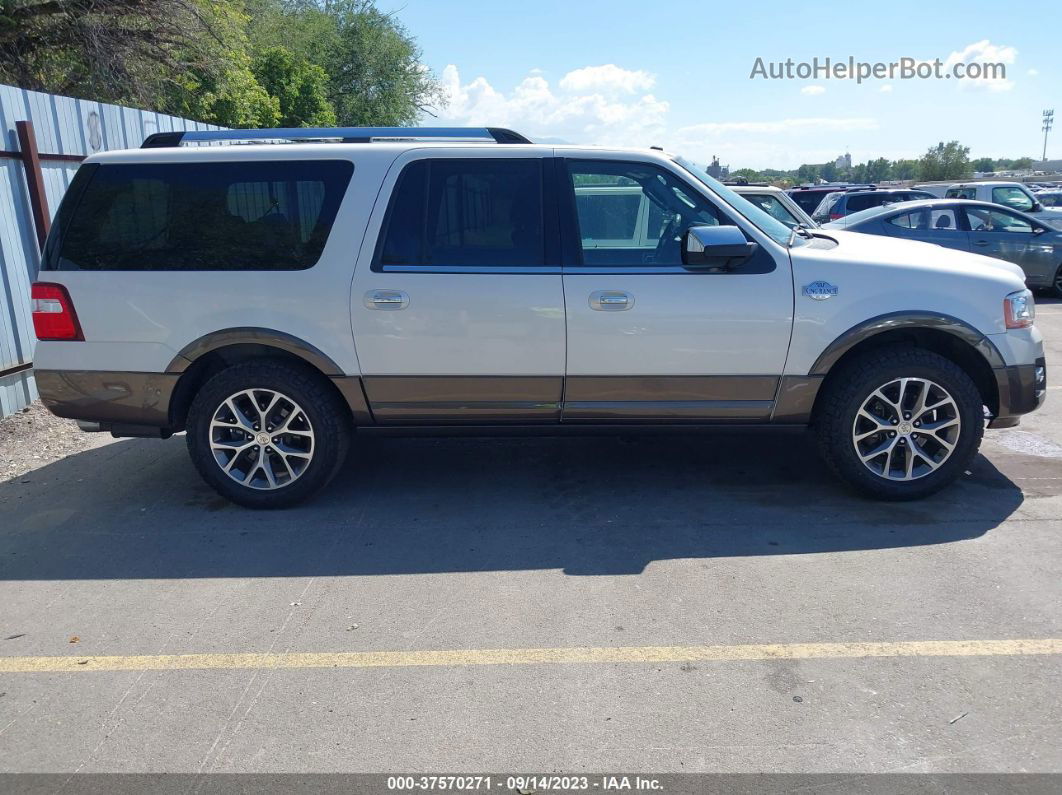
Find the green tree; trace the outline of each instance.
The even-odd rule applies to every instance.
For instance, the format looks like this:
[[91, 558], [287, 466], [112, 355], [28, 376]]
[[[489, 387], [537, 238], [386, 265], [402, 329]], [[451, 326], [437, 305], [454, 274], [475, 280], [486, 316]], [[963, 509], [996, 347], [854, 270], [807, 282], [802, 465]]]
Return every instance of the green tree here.
[[819, 166], [808, 164], [803, 164], [796, 170], [796, 178], [798, 183], [802, 184], [815, 183], [819, 178]]
[[866, 171], [864, 179], [867, 182], [875, 183], [884, 181], [890, 179], [892, 175], [892, 164], [887, 158], [877, 158], [866, 163]]
[[254, 63], [253, 72], [261, 86], [269, 95], [277, 100], [279, 116], [278, 125], [285, 127], [316, 126], [324, 127], [336, 125], [336, 113], [328, 98], [328, 75], [321, 67], [295, 55], [283, 47], [275, 46], [267, 49], [258, 55]]
[[763, 182], [767, 181], [763, 174], [751, 168], [743, 168], [730, 172], [730, 179], [743, 179], [750, 183]]
[[970, 174], [969, 148], [962, 146], [957, 140], [946, 143], [941, 142], [929, 149], [919, 162], [918, 177], [923, 180], [939, 180], [960, 179]]
[[334, 109], [338, 125], [414, 125], [425, 112], [430, 112], [443, 101], [440, 85], [420, 61], [420, 52], [414, 40], [393, 15], [380, 12], [371, 0], [244, 0], [252, 20], [248, 34], [258, 50], [282, 45], [297, 57], [323, 68], [328, 77], [327, 99]]
[[898, 180], [912, 180], [916, 179], [918, 175], [919, 161], [911, 159], [901, 159], [894, 161], [891, 165], [891, 178]]
[[1033, 159], [1029, 157], [1023, 157], [1015, 159], [1010, 167], [1011, 169], [1018, 170], [1026, 170], [1031, 169], [1033, 163]]
[[971, 162], [971, 168], [976, 172], [982, 172], [982, 173], [995, 171], [995, 164], [992, 158], [986, 157], [982, 157]]

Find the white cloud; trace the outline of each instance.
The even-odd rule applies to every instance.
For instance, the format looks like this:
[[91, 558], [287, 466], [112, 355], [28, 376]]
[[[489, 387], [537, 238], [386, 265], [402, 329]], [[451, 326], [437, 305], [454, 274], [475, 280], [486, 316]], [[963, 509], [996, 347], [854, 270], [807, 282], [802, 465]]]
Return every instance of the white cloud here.
[[734, 167], [794, 167], [802, 162], [825, 162], [834, 158], [849, 141], [858, 142], [860, 132], [878, 130], [877, 119], [867, 117], [802, 117], [771, 120], [736, 120], [706, 110], [704, 123], [676, 126], [669, 124], [670, 104], [650, 93], [654, 79], [644, 72], [623, 69], [614, 65], [576, 69], [552, 83], [544, 74], [531, 72], [510, 90], [500, 90], [482, 76], [464, 82], [456, 65], [445, 67], [440, 77], [449, 102], [430, 123], [463, 126], [500, 126], [515, 129], [535, 140], [627, 147], [658, 145], [705, 163], [715, 154]]
[[555, 88], [540, 74], [529, 74], [510, 93], [499, 91], [482, 76], [463, 84], [457, 66], [448, 65], [440, 77], [449, 102], [439, 115], [439, 119], [464, 125], [495, 125], [515, 128], [532, 137], [559, 137], [576, 142], [644, 146], [655, 143], [662, 129], [670, 104], [642, 91], [652, 87], [654, 79], [645, 72], [625, 70], [613, 65], [578, 69], [563, 76]]
[[826, 92], [826, 87], [819, 85], [809, 85], [801, 88], [801, 94], [812, 96], [820, 95]]
[[[944, 68], [948, 74], [956, 64], [962, 63], [968, 65], [973, 63], [984, 64], [1003, 64], [1009, 69], [1016, 61], [1017, 49], [1011, 46], [992, 44], [988, 38], [965, 46], [964, 50], [952, 52], [944, 62]], [[1004, 78], [979, 78], [973, 79], [965, 77], [957, 82], [963, 89], [983, 89], [995, 92], [1012, 90], [1014, 83], [1011, 79]]]
[[589, 66], [569, 72], [559, 81], [559, 87], [564, 91], [575, 93], [592, 92], [633, 94], [639, 91], [647, 91], [655, 85], [655, 77], [642, 70], [627, 70], [611, 64], [596, 66]]
[[1039, 72], [1036, 68], [1031, 68], [1027, 70], [1027, 75], [1033, 77], [1038, 76]]
[[679, 136], [715, 136], [733, 132], [753, 134], [779, 134], [841, 132], [876, 130], [878, 126], [876, 119], [864, 117], [824, 117], [820, 118], [795, 118], [773, 121], [704, 123], [680, 128], [677, 132]]
[[893, 84], [883, 84], [879, 89], [879, 93], [892, 93], [894, 89]]

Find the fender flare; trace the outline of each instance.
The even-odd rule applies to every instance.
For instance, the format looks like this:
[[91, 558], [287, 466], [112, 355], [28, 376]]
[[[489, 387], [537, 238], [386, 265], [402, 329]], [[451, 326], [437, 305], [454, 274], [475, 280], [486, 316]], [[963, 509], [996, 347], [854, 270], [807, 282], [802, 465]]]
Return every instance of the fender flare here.
[[198, 338], [182, 348], [165, 369], [167, 373], [181, 374], [194, 362], [205, 354], [228, 346], [242, 344], [253, 344], [276, 348], [296, 356], [314, 367], [326, 376], [342, 376], [347, 375], [332, 359], [314, 346], [288, 333], [272, 329], [255, 327], [238, 327], [211, 332]]
[[808, 374], [814, 376], [825, 376], [841, 357], [857, 345], [879, 334], [895, 330], [912, 329], [932, 329], [946, 332], [958, 338], [980, 353], [990, 368], [995, 369], [1005, 367], [1005, 362], [997, 347], [987, 336], [961, 319], [942, 313], [923, 311], [900, 311], [882, 315], [863, 321], [844, 332], [826, 347], [816, 360]]

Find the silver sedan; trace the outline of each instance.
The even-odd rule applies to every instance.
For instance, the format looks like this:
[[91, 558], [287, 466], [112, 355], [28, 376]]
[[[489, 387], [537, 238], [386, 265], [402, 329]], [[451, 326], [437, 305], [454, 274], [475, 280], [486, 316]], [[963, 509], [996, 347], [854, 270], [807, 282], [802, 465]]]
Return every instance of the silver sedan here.
[[1004, 259], [1018, 265], [1025, 273], [1027, 285], [1032, 289], [1049, 290], [1055, 297], [1062, 297], [1062, 231], [1056, 230], [1028, 215], [996, 204], [969, 200], [937, 199], [904, 202], [873, 208], [847, 216], [843, 224], [839, 222], [823, 224], [823, 230], [835, 229], [913, 239]]

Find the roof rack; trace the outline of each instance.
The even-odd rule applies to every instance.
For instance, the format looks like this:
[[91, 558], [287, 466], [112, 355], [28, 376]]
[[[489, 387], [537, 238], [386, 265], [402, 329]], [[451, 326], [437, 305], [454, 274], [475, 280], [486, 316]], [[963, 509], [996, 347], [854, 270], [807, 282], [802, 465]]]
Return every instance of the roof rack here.
[[499, 144], [532, 143], [529, 139], [511, 130], [493, 127], [479, 128], [353, 127], [325, 128], [226, 129], [222, 130], [182, 131], [155, 133], [146, 138], [140, 148], [178, 147], [186, 143], [222, 143], [332, 142], [345, 143], [402, 142], [426, 140], [445, 142], [481, 143], [490, 142]]

